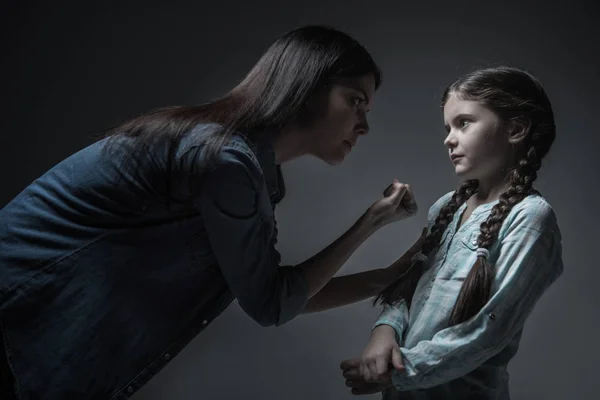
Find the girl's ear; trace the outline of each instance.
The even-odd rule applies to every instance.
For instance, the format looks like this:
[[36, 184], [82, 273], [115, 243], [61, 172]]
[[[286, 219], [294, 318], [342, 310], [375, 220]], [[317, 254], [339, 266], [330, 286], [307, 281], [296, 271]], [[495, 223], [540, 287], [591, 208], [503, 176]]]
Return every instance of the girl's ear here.
[[531, 121], [528, 119], [515, 119], [510, 122], [508, 131], [508, 135], [509, 143], [514, 144], [518, 144], [524, 141], [528, 135], [531, 128]]

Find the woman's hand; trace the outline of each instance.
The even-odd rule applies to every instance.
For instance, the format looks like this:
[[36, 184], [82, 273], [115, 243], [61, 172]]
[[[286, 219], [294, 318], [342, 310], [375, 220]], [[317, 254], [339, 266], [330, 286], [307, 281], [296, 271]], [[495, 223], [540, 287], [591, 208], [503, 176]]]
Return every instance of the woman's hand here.
[[380, 392], [393, 385], [392, 384], [390, 375], [380, 377], [380, 380], [366, 382], [359, 371], [360, 359], [358, 358], [352, 359], [343, 361], [340, 366], [343, 371], [343, 376], [346, 380], [345, 385], [351, 388], [351, 393], [355, 395], [361, 395], [374, 394]]
[[383, 193], [384, 197], [371, 205], [367, 211], [367, 215], [376, 230], [390, 223], [398, 221], [415, 215], [418, 211], [418, 207], [413, 193], [410, 186], [395, 180]]

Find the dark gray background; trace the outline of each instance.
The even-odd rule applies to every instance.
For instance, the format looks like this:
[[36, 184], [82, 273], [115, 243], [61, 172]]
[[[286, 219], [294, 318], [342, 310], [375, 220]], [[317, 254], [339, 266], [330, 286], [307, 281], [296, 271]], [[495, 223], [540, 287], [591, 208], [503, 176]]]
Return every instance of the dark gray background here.
[[[357, 251], [340, 273], [349, 273], [389, 265], [412, 243], [425, 223], [427, 207], [457, 184], [443, 144], [444, 132], [439, 104], [442, 87], [472, 68], [503, 63], [527, 68], [542, 80], [554, 104], [559, 136], [542, 169], [539, 188], [555, 208], [564, 237], [565, 274], [545, 295], [527, 322], [520, 351], [510, 366], [512, 399], [596, 399], [600, 388], [598, 370], [600, 326], [598, 314], [597, 206], [599, 202], [598, 111], [599, 77], [597, 7], [594, 2], [570, 1], [550, 6], [544, 2], [427, 2], [417, 5], [405, 2], [321, 1], [278, 2], [274, 1], [162, 2], [155, 1], [110, 3], [9, 2], [3, 11], [2, 38], [2, 133], [0, 137], [0, 206], [4, 204], [49, 167], [92, 141], [92, 136], [124, 118], [158, 106], [200, 103], [221, 94], [239, 81], [273, 39], [288, 30], [309, 23], [328, 23], [355, 36], [368, 48], [385, 73], [370, 116], [372, 129], [342, 166], [334, 168], [309, 157], [283, 166], [289, 193], [277, 210], [280, 232], [280, 250], [286, 263], [298, 263], [326, 246], [353, 223], [394, 177], [413, 186], [421, 208], [417, 217], [383, 228]], [[133, 398], [137, 400], [170, 399], [350, 399], [338, 367], [341, 360], [361, 354], [377, 312], [366, 302], [300, 318], [278, 328], [261, 328], [234, 304]]]

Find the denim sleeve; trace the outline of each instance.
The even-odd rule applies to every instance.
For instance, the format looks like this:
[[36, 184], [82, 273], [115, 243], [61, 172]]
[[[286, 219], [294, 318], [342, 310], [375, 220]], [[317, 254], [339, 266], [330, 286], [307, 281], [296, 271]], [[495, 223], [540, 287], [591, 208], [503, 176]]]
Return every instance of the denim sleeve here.
[[243, 149], [226, 148], [220, 161], [215, 169], [205, 180], [202, 193], [195, 202], [203, 216], [208, 236], [213, 252], [228, 285], [244, 311], [262, 326], [280, 325], [294, 318], [304, 307], [307, 301], [307, 287], [303, 276], [297, 268], [279, 266], [279, 254], [275, 248], [277, 232], [272, 208], [261, 172], [251, 155]]
[[[405, 329], [407, 328], [409, 319], [409, 311], [405, 301], [401, 300], [398, 304], [393, 305], [385, 305], [378, 318], [372, 328], [373, 329], [380, 325], [389, 325], [394, 328], [396, 335], [396, 342], [401, 343]], [[440, 210], [451, 197], [454, 192], [449, 192], [437, 200], [428, 210], [428, 230], [430, 231]]]
[[539, 207], [531, 207], [520, 210], [515, 217], [505, 223], [509, 225], [505, 235], [501, 236], [496, 260], [492, 260], [496, 274], [491, 298], [478, 314], [464, 322], [439, 331], [429, 340], [422, 341], [412, 348], [400, 347], [406, 372], [393, 371], [392, 381], [397, 390], [405, 391], [436, 386], [465, 375], [502, 350], [522, 327], [539, 299], [550, 286], [562, 273], [563, 268], [562, 257], [561, 236], [551, 207], [540, 204]]

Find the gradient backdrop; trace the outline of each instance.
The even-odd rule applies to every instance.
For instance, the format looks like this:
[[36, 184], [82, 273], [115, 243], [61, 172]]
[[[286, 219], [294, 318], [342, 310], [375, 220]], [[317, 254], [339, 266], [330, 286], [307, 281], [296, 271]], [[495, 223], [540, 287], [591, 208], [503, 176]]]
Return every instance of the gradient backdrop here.
[[[280, 232], [280, 250], [286, 263], [298, 263], [323, 248], [349, 227], [395, 177], [413, 186], [421, 208], [417, 217], [384, 228], [368, 240], [342, 269], [341, 274], [389, 265], [415, 240], [426, 221], [427, 208], [441, 195], [454, 188], [457, 182], [442, 142], [445, 137], [439, 103], [443, 87], [472, 68], [503, 63], [527, 68], [544, 82], [557, 114], [558, 138], [543, 167], [538, 186], [556, 210], [564, 237], [565, 274], [540, 302], [527, 323], [520, 351], [510, 366], [512, 399], [597, 400], [600, 387], [598, 372], [600, 325], [598, 310], [600, 273], [596, 254], [599, 196], [598, 116], [600, 87], [597, 7], [593, 2], [571, 1], [549, 6], [546, 2], [425, 2], [309, 1], [281, 2], [274, 1], [114, 2], [32, 2], [11, 0], [2, 10], [2, 77], [0, 155], [0, 207], [53, 164], [90, 143], [93, 135], [127, 117], [158, 106], [205, 102], [229, 89], [240, 80], [272, 40], [284, 32], [304, 24], [327, 23], [354, 35], [368, 48], [385, 73], [370, 116], [371, 130], [342, 166], [333, 168], [308, 157], [283, 166], [289, 193], [277, 210]], [[261, 328], [234, 304], [133, 398], [137, 400], [172, 399], [352, 399], [339, 370], [340, 360], [361, 354], [377, 312], [366, 302], [335, 310], [299, 317], [280, 328]]]

